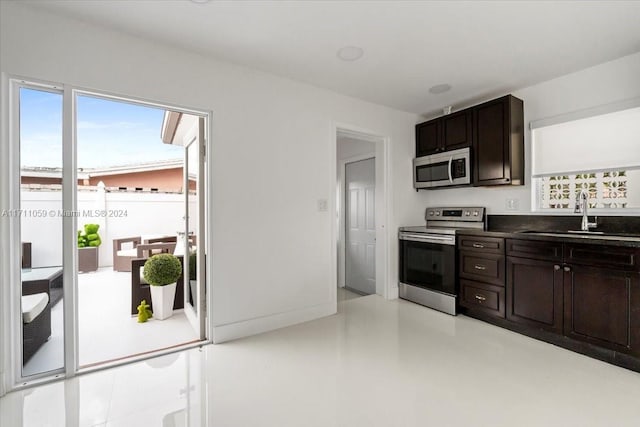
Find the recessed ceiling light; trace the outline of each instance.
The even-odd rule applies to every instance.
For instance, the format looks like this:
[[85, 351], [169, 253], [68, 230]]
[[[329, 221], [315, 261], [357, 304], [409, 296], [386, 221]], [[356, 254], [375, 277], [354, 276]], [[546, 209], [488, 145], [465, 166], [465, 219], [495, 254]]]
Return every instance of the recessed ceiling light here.
[[429, 92], [433, 94], [440, 94], [449, 91], [452, 87], [448, 84], [439, 84], [429, 88]]
[[344, 61], [355, 61], [359, 59], [363, 56], [364, 52], [362, 48], [354, 46], [345, 46], [338, 50], [337, 53], [338, 58]]
[[189, 0], [191, 1], [198, 4], [202, 4], [210, 2], [212, 0]]

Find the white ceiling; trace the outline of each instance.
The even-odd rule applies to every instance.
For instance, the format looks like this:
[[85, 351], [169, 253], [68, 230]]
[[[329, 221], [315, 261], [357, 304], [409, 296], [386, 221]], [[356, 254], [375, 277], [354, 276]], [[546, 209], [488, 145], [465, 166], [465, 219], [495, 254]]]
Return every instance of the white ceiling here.
[[[640, 51], [640, 2], [590, 1], [431, 2], [411, 1], [300, 1], [296, 2], [244, 1], [216, 1], [200, 4], [187, 0], [112, 0], [42, 1], [24, 0], [23, 2], [143, 37], [333, 90], [337, 92], [406, 111], [430, 115], [449, 105], [456, 107], [466, 106], [479, 99], [504, 93], [633, 53]], [[335, 52], [344, 45], [364, 48], [364, 57], [354, 63], [338, 60]], [[429, 94], [428, 87], [447, 82], [454, 88], [442, 95]]]

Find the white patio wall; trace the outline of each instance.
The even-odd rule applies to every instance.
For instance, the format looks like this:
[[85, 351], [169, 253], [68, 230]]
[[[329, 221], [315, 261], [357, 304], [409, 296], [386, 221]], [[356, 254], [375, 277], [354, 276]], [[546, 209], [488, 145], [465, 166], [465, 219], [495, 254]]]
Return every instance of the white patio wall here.
[[[99, 252], [99, 266], [112, 266], [112, 242], [114, 238], [138, 236], [173, 235], [179, 230], [184, 228], [182, 221], [184, 213], [184, 195], [173, 193], [114, 192], [100, 193], [96, 190], [78, 192], [78, 228], [87, 223], [100, 223], [99, 233], [102, 241]], [[61, 192], [56, 190], [23, 190], [21, 193], [23, 214], [22, 221], [22, 242], [32, 242], [32, 267], [40, 267], [62, 264], [62, 243]], [[101, 211], [108, 213], [106, 217], [89, 212]], [[127, 216], [109, 215], [120, 212]]]

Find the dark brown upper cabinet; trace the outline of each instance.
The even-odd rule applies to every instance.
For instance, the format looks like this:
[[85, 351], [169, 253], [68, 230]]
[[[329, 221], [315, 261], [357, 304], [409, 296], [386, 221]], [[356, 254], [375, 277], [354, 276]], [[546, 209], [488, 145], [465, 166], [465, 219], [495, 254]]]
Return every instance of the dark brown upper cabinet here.
[[441, 117], [416, 125], [416, 157], [419, 157], [445, 151], [467, 147], [472, 145], [472, 109], [468, 109]]
[[440, 121], [438, 119], [416, 125], [416, 157], [419, 157], [435, 153], [439, 151], [440, 143], [440, 129], [441, 131]]
[[473, 107], [473, 140], [474, 160], [473, 183], [477, 186], [512, 185], [524, 185], [524, 130], [523, 101], [510, 95], [503, 97]]

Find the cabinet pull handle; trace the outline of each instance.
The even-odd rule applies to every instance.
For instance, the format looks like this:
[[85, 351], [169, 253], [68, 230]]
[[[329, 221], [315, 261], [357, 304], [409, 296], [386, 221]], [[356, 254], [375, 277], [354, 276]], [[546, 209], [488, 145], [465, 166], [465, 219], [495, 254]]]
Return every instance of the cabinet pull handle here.
[[486, 299], [486, 297], [479, 295], [475, 295], [475, 298], [480, 302], [485, 301]]
[[566, 266], [563, 268], [565, 272], [570, 272], [571, 270], [572, 269], [568, 266]]
[[486, 270], [486, 267], [485, 266], [479, 265], [475, 264], [477, 265], [474, 265], [474, 268], [478, 270]]
[[484, 248], [484, 245], [477, 243], [473, 243], [473, 245], [471, 245], [475, 248]]
[[554, 265], [554, 270], [556, 271], [560, 270], [561, 266], [560, 268], [560, 265]]

